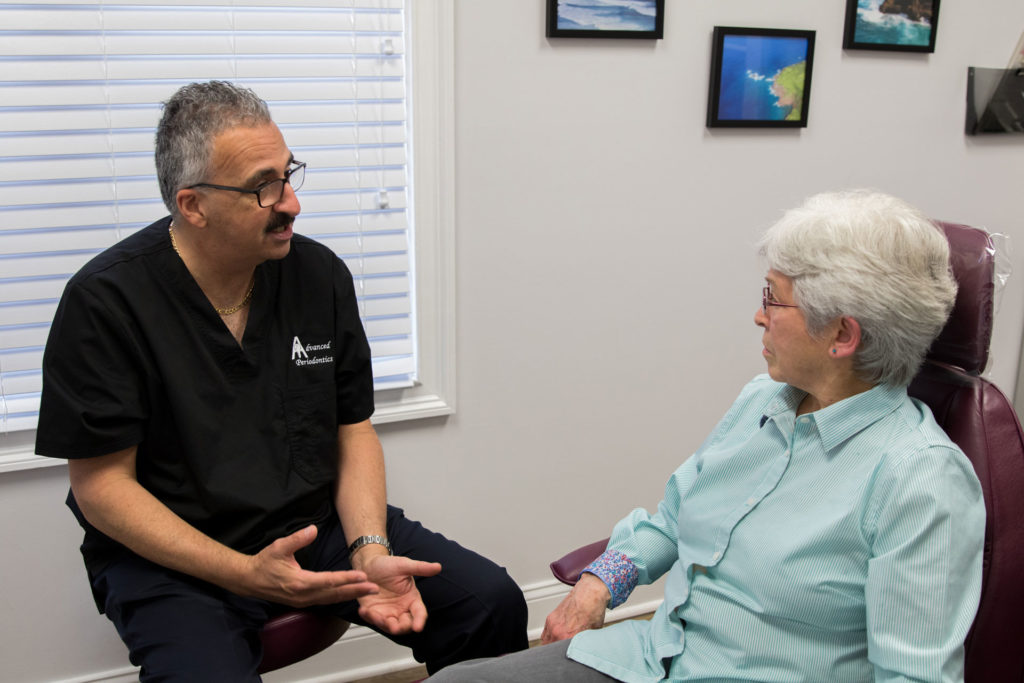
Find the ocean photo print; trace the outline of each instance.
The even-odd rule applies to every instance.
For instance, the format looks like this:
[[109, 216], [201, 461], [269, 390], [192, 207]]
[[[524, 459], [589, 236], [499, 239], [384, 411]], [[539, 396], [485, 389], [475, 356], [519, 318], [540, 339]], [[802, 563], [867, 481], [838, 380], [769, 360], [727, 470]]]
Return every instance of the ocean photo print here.
[[844, 48], [926, 52], [934, 52], [939, 0], [848, 0], [846, 25], [844, 35]]
[[814, 31], [790, 31], [774, 29], [745, 29], [716, 27], [712, 63], [712, 91], [709, 98], [708, 126], [759, 126], [802, 127], [806, 125], [814, 41]]
[[664, 0], [548, 0], [548, 20], [547, 29], [549, 37], [599, 37], [662, 38], [663, 28]]

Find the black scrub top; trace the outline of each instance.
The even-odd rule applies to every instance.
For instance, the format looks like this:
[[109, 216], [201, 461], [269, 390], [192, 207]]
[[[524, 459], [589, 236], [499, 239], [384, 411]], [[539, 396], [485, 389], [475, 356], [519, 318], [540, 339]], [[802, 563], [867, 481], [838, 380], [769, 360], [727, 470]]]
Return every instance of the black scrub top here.
[[[169, 217], [144, 228], [96, 257], [69, 281], [55, 316], [43, 358], [43, 384], [36, 448], [40, 455], [72, 459], [100, 456], [137, 445], [137, 480], [183, 519], [215, 539], [239, 551], [253, 553], [278, 538], [333, 514], [332, 487], [338, 466], [337, 427], [369, 419], [373, 411], [371, 355], [359, 317], [350, 271], [332, 251], [314, 241], [295, 234], [287, 257], [260, 265], [241, 348], [173, 249], [168, 235]], [[70, 492], [68, 503], [87, 532], [83, 550], [88, 565], [104, 562], [104, 555], [119, 546], [86, 523]]]

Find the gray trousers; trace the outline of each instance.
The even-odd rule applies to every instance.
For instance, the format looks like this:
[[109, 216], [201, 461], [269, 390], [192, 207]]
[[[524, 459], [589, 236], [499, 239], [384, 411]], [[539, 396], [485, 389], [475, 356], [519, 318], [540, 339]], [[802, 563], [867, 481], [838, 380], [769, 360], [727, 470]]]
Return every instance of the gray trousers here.
[[566, 654], [571, 640], [567, 639], [553, 644], [536, 647], [500, 657], [470, 660], [447, 667], [430, 677], [428, 681], [436, 683], [486, 682], [493, 683], [536, 683], [540, 681], [557, 681], [561, 683], [607, 683], [616, 679], [568, 658]]

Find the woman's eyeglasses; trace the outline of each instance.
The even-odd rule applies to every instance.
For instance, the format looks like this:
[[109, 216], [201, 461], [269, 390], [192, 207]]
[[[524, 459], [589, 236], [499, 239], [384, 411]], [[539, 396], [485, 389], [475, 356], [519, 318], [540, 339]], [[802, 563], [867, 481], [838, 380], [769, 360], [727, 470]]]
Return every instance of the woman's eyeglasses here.
[[799, 305], [781, 303], [775, 300], [770, 286], [765, 286], [762, 290], [762, 308], [765, 315], [767, 315], [769, 306], [799, 308]]

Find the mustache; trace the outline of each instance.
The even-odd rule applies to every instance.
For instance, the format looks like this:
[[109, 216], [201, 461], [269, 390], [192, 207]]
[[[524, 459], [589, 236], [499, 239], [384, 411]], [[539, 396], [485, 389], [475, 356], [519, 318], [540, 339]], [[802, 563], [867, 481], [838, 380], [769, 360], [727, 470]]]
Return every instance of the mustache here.
[[278, 212], [274, 212], [270, 217], [267, 224], [266, 231], [270, 232], [277, 229], [286, 227], [293, 221], [293, 217], [287, 214]]

